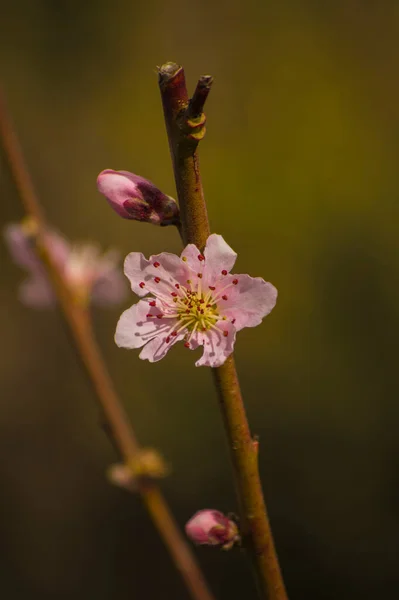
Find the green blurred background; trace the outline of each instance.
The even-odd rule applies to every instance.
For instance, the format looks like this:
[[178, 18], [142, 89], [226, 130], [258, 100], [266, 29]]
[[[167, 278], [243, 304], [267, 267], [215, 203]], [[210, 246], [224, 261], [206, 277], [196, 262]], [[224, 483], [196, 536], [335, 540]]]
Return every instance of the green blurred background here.
[[[96, 175], [104, 168], [127, 169], [148, 177], [171, 196], [175, 191], [154, 66], [172, 59], [184, 65], [191, 90], [202, 73], [215, 75], [215, 84], [207, 104], [208, 133], [201, 147], [201, 165], [212, 229], [222, 234], [238, 253], [237, 271], [265, 277], [279, 288], [278, 306], [259, 328], [241, 331], [237, 345], [237, 362], [253, 431], [260, 436], [260, 466], [274, 533], [291, 600], [398, 598], [399, 507], [398, 310], [399, 6], [398, 1], [324, 0], [166, 2], [15, 0], [1, 3], [0, 39], [2, 80], [35, 183], [52, 223], [73, 239], [96, 239], [123, 252], [180, 252], [180, 243], [175, 231], [118, 219], [95, 189]], [[10, 600], [188, 598], [139, 500], [105, 483], [104, 471], [116, 458], [99, 425], [93, 395], [70, 346], [57, 313], [26, 310], [15, 299], [23, 273], [11, 263], [2, 244], [0, 281], [2, 356], [0, 363], [0, 552], [1, 594]], [[194, 355], [178, 345], [162, 362], [151, 365], [114, 346], [113, 335], [118, 315], [135, 300], [131, 296], [121, 308], [94, 312], [95, 325], [103, 351], [142, 442], [160, 448], [174, 468], [163, 487], [181, 525], [200, 507], [236, 510], [225, 442], [209, 370], [194, 368]], [[203, 547], [196, 551], [218, 599], [256, 598], [249, 568], [240, 551], [224, 553]], [[0, 164], [2, 224], [19, 219], [23, 213], [3, 160]]]

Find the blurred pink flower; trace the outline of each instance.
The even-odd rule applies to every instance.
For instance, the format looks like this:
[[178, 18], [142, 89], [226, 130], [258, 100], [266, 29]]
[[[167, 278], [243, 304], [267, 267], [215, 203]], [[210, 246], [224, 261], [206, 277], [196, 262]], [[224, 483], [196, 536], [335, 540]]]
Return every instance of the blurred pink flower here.
[[220, 546], [224, 549], [230, 549], [240, 538], [236, 523], [217, 510], [211, 509], [204, 509], [197, 512], [187, 523], [185, 527], [187, 536], [195, 543], [201, 545], [205, 545]]
[[191, 243], [183, 251], [181, 257], [168, 253], [151, 256], [148, 261], [142, 253], [130, 252], [125, 261], [124, 270], [131, 283], [132, 290], [139, 296], [152, 295], [141, 300], [122, 314], [116, 328], [115, 341], [118, 346], [130, 349], [144, 347], [139, 357], [154, 362], [160, 360], [177, 341], [184, 339], [186, 348], [194, 349], [202, 345], [204, 349], [202, 357], [196, 362], [196, 366], [219, 367], [233, 351], [236, 334], [241, 328], [258, 326], [264, 317], [272, 310], [276, 303], [277, 291], [273, 285], [260, 278], [253, 278], [248, 275], [229, 275], [237, 256], [220, 235], [213, 234], [209, 237], [203, 254]]
[[[89, 300], [98, 305], [110, 305], [118, 303], [124, 299], [127, 291], [121, 270], [117, 268], [119, 257], [117, 253], [112, 250], [102, 255], [99, 248], [96, 244], [71, 245], [64, 237], [53, 231], [47, 231], [45, 235], [45, 245], [74, 294], [76, 298], [85, 302]], [[55, 296], [46, 272], [41, 262], [37, 257], [33, 247], [33, 243], [27, 227], [19, 224], [9, 224], [4, 231], [5, 240], [14, 262], [29, 272], [29, 278], [21, 284], [19, 295], [22, 302], [27, 305], [37, 308], [45, 308], [51, 306], [55, 303]]]
[[179, 223], [179, 209], [174, 199], [166, 195], [156, 187], [153, 183], [142, 177], [126, 171], [115, 171], [111, 169], [106, 169], [100, 173], [97, 179], [97, 185], [99, 192], [105, 196], [111, 206], [118, 214], [124, 218], [147, 222], [157, 225], [172, 225]]

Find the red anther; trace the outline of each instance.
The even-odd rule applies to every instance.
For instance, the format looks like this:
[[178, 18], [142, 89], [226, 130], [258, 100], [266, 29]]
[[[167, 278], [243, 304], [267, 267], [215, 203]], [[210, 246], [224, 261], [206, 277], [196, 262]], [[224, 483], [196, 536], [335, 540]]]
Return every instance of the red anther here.
[[198, 278], [202, 279], [200, 278], [202, 278], [202, 274], [201, 273], [197, 273]]
[[151, 301], [149, 304], [150, 306], [155, 307], [156, 306], [156, 302], [155, 301]]
[[200, 311], [201, 314], [204, 314], [204, 310], [202, 308]]
[[207, 304], [206, 306], [207, 308], [211, 308], [213, 306], [211, 304]]
[[166, 339], [166, 343], [169, 343], [170, 342], [170, 338], [169, 335]]
[[144, 282], [140, 282], [139, 285], [139, 286], [142, 290], [145, 286], [145, 283]]
[[238, 279], [235, 279], [231, 282], [235, 285], [239, 284], [238, 283]]
[[157, 268], [160, 266], [160, 263], [156, 261], [156, 262], [153, 263], [153, 266]]
[[155, 277], [154, 280], [157, 284], [158, 283], [160, 282], [160, 278], [159, 277]]
[[228, 299], [227, 295], [223, 295], [222, 298], [222, 299], [226, 301]]
[[158, 319], [162, 319], [163, 315], [164, 314], [158, 314], [156, 315]]
[[181, 286], [177, 283], [176, 282], [175, 286], [178, 290], [180, 287]]
[[203, 304], [205, 301], [202, 297], [199, 301], [200, 304]]
[[171, 335], [173, 336], [177, 336], [177, 331], [172, 331]]
[[149, 313], [145, 316], [148, 318], [155, 316]]
[[236, 321], [236, 320], [234, 317], [231, 322], [233, 325]]
[[206, 327], [204, 327], [203, 326], [202, 331], [206, 331]]
[[177, 293], [173, 292], [170, 294], [174, 297], [178, 296], [177, 295]]
[[198, 258], [199, 261], [204, 261], [205, 259], [205, 257], [201, 254], [199, 254], [197, 258]]
[[187, 315], [188, 314], [192, 311], [188, 309], [186, 311]]
[[221, 271], [222, 275], [227, 275], [227, 270], [223, 270]]
[[209, 289], [213, 291], [216, 289], [214, 286], [209, 286]]
[[224, 337], [227, 337], [228, 335], [228, 331], [224, 331], [223, 334]]
[[189, 342], [187, 342], [183, 345], [185, 346], [183, 347], [190, 348], [190, 346]]

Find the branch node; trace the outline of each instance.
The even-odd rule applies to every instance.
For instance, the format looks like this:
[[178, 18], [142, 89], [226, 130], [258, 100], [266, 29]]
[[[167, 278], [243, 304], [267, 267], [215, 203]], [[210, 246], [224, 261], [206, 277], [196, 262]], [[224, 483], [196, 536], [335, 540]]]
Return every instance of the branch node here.
[[177, 121], [179, 128], [186, 139], [193, 141], [197, 143], [205, 137], [206, 129], [205, 125], [206, 123], [206, 117], [204, 113], [201, 113], [199, 117], [195, 118], [189, 118], [187, 114], [189, 111], [185, 111], [179, 114]]

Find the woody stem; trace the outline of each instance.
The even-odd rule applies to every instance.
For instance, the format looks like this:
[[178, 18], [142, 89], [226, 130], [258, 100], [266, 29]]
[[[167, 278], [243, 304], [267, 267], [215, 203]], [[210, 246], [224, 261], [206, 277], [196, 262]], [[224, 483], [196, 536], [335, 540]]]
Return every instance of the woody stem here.
[[[258, 468], [257, 444], [253, 441], [249, 427], [233, 356], [231, 355], [221, 367], [212, 369], [231, 457], [240, 513], [240, 518], [243, 541], [251, 557], [255, 570], [260, 597], [270, 600], [288, 600], [274, 544], [263, 495]], [[181, 235], [184, 244], [193, 243], [203, 252], [210, 230], [200, 174], [197, 147], [205, 132], [205, 119], [202, 110], [212, 82], [212, 78], [203, 76], [197, 86], [193, 99], [189, 102], [183, 68], [174, 63], [167, 63], [159, 68], [159, 83], [181, 215], [182, 230]]]
[[[89, 313], [81, 305], [77, 304], [69, 288], [45, 246], [43, 239], [46, 223], [41, 204], [36, 193], [15, 132], [13, 128], [0, 89], [0, 139], [9, 168], [19, 194], [25, 213], [35, 221], [37, 231], [36, 240], [36, 250], [51, 280], [66, 324], [78, 356], [84, 367], [89, 380], [94, 390], [107, 432], [122, 459], [126, 462], [132, 461], [140, 451], [140, 446], [122, 403], [117, 393], [95, 338]], [[209, 590], [191, 549], [183, 537], [171, 512], [159, 488], [153, 483], [139, 483], [139, 494], [157, 531], [163, 540], [176, 567], [179, 571], [193, 600], [215, 600]]]

